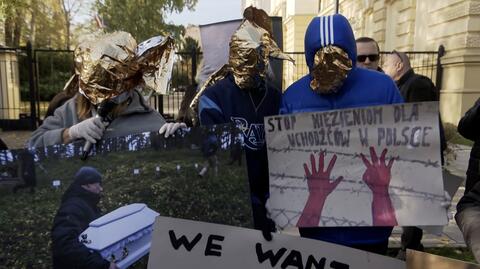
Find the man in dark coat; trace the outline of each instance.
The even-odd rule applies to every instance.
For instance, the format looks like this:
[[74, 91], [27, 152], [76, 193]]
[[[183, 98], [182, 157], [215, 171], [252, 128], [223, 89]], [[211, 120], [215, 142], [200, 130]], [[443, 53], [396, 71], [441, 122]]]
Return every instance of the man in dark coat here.
[[474, 144], [470, 154], [469, 164], [467, 170], [467, 176], [464, 196], [460, 200], [457, 205], [457, 211], [455, 218], [459, 227], [463, 234], [465, 241], [470, 248], [477, 261], [480, 261], [480, 176], [480, 130], [478, 127], [480, 124], [480, 97], [476, 102], [473, 107], [469, 109], [459, 122], [458, 127], [458, 132], [467, 139], [474, 141]]
[[383, 67], [384, 72], [392, 78], [396, 82], [399, 89], [406, 102], [438, 101], [439, 97], [435, 87], [431, 80], [427, 77], [422, 75], [416, 74], [412, 68], [408, 56], [402, 52], [398, 52], [394, 50], [391, 54], [387, 55]]
[[464, 137], [475, 142], [472, 149], [470, 155], [469, 163], [467, 171], [467, 176], [465, 190], [465, 196], [480, 180], [480, 116], [480, 99], [478, 99], [472, 108], [469, 109], [461, 119], [458, 125], [458, 132]]
[[378, 43], [373, 39], [369, 37], [361, 37], [356, 39], [357, 57], [356, 66], [362, 68], [383, 72], [383, 70], [379, 66], [380, 55], [380, 51]]
[[[414, 102], [439, 101], [438, 91], [432, 81], [428, 77], [421, 75], [415, 73], [411, 66], [408, 56], [402, 52], [398, 52], [394, 50], [391, 54], [387, 55], [383, 67], [384, 72], [392, 78], [396, 83], [405, 102]], [[398, 255], [399, 258], [405, 259], [405, 253], [407, 248], [416, 250], [423, 251], [423, 246], [421, 243], [423, 232], [420, 228], [412, 226], [407, 227], [403, 227], [403, 233], [401, 237], [401, 249]], [[441, 159], [443, 165], [443, 152], [447, 147], [442, 124], [440, 119], [439, 125], [441, 148]]]
[[62, 197], [61, 205], [55, 217], [51, 233], [52, 243], [53, 269], [66, 268], [101, 269], [106, 268], [113, 269], [118, 267], [113, 263], [111, 263], [103, 258], [100, 254], [89, 249], [85, 245], [79, 241], [78, 237], [88, 226], [90, 222], [101, 216], [100, 211], [97, 205], [100, 199], [100, 195], [103, 190], [101, 184], [102, 176], [95, 168], [84, 166], [74, 175], [74, 180]]

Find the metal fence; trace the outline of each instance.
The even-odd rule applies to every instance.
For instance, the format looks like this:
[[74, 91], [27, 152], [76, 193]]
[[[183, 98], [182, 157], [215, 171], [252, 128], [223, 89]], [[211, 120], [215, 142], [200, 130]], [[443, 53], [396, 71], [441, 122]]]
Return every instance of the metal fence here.
[[[0, 48], [0, 128], [4, 130], [35, 129], [43, 120], [49, 103], [53, 97], [62, 90], [65, 84], [74, 72], [73, 57], [73, 51], [67, 50], [32, 49], [30, 45], [23, 48]], [[171, 122], [178, 114], [186, 89], [195, 85], [195, 78], [197, 71], [197, 64], [201, 55], [194, 52], [177, 52], [177, 59], [174, 65], [171, 83], [171, 94], [150, 97], [149, 104]], [[439, 91], [441, 87], [442, 69], [439, 58], [444, 55], [444, 49], [441, 45], [438, 51], [406, 52], [416, 73], [422, 74], [432, 79], [435, 83]], [[290, 52], [289, 55], [296, 61], [295, 65], [288, 62], [284, 62], [282, 84], [284, 89], [294, 82], [308, 73], [308, 69], [303, 52]], [[380, 65], [387, 52], [381, 52]]]
[[[0, 129], [11, 130], [34, 129], [40, 125], [45, 116], [49, 103], [55, 95], [63, 90], [65, 84], [74, 73], [73, 50], [34, 49], [29, 45], [22, 48], [0, 48]], [[152, 96], [149, 102], [151, 106], [165, 116], [166, 120], [173, 120], [177, 114], [186, 88], [195, 83], [194, 79], [196, 75], [197, 58], [202, 57], [195, 52], [178, 52], [176, 61], [173, 68], [171, 84], [171, 94], [163, 96]]]

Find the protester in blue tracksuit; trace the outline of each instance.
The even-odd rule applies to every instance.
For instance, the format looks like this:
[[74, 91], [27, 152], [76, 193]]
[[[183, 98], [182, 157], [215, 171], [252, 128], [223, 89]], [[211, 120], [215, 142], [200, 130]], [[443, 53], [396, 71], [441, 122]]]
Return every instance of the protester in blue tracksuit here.
[[[404, 102], [393, 80], [386, 75], [382, 73], [356, 67], [356, 45], [354, 35], [348, 20], [343, 15], [337, 15], [317, 17], [312, 20], [307, 29], [305, 37], [305, 54], [310, 73], [300, 79], [288, 87], [282, 98], [280, 113], [285, 114], [312, 111], [325, 111], [329, 110], [390, 104]], [[385, 255], [388, 245], [388, 240], [393, 227], [317, 227], [315, 228], [299, 228], [301, 236], [348, 246]], [[335, 61], [328, 58], [331, 51], [335, 51], [337, 56], [343, 54], [345, 59], [340, 59], [345, 64], [339, 64]]]
[[[230, 47], [229, 63], [214, 74], [206, 81], [217, 81], [205, 89], [199, 100], [199, 116], [201, 125], [232, 123], [239, 127], [243, 133], [243, 139], [246, 156], [248, 175], [250, 185], [254, 223], [254, 227], [262, 231], [265, 239], [271, 240], [270, 231], [274, 231], [274, 223], [266, 217], [265, 203], [269, 192], [269, 180], [267, 154], [265, 142], [264, 123], [264, 117], [277, 114], [280, 106], [281, 92], [268, 83], [266, 76], [270, 57], [284, 59], [290, 58], [283, 54], [273, 40], [271, 33], [271, 25], [266, 26], [260, 22], [270, 22], [268, 16], [264, 11], [249, 7], [244, 14], [244, 20], [232, 37]], [[251, 21], [245, 14], [256, 14]], [[215, 78], [222, 70], [227, 71], [221, 77]], [[261, 18], [255, 22], [254, 18]]]

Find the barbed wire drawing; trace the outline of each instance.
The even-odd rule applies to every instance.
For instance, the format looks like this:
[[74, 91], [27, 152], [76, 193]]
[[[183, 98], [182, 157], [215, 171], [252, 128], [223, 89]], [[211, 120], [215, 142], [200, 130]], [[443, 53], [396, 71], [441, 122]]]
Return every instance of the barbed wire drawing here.
[[[357, 152], [348, 153], [344, 152], [328, 150], [318, 149], [311, 149], [293, 148], [289, 146], [287, 147], [277, 148], [269, 146], [267, 148], [269, 152], [274, 153], [288, 153], [295, 152], [314, 153], [319, 153], [323, 151], [327, 153], [335, 154], [339, 156], [343, 156], [352, 157], [352, 159], [361, 158], [361, 153]], [[439, 168], [440, 164], [438, 160], [437, 161], [429, 160], [423, 161], [425, 160], [408, 159], [397, 156], [394, 157], [395, 161], [407, 162], [412, 163], [417, 163], [425, 166], [426, 167], [430, 167]], [[368, 154], [364, 156], [369, 156]]]
[[[273, 219], [280, 220], [283, 218], [286, 222], [277, 221], [276, 225], [282, 230], [288, 227], [296, 226], [296, 223], [294, 221], [298, 219], [302, 213], [302, 212], [291, 210], [274, 208], [270, 208], [270, 217]], [[320, 216], [320, 226], [332, 227], [336, 226], [351, 227], [372, 226], [364, 220], [360, 221], [356, 221], [348, 219], [344, 217], [339, 218], [326, 216]]]
[[[417, 191], [412, 187], [398, 186], [390, 185], [389, 188], [398, 192], [394, 193], [398, 196], [405, 197], [419, 198], [425, 201], [429, 201], [433, 202], [437, 201], [444, 202], [444, 195], [442, 195], [421, 191]], [[270, 173], [270, 187], [279, 190], [281, 194], [286, 190], [308, 192], [308, 188], [306, 186], [288, 186], [280, 184], [273, 184], [272, 182], [277, 180], [292, 179], [299, 179], [303, 181], [307, 180], [305, 176], [300, 176], [290, 175], [283, 173]], [[363, 180], [356, 180], [344, 178], [341, 182], [346, 182], [356, 184], [360, 186], [359, 188], [336, 188], [335, 191], [339, 191], [348, 192], [352, 194], [371, 193], [371, 191], [366, 189]]]

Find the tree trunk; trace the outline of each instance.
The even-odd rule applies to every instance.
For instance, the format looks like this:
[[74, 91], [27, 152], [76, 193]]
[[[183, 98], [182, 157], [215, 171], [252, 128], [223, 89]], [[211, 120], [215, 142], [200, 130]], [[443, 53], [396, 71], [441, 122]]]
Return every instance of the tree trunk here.
[[65, 17], [66, 35], [66, 49], [69, 50], [70, 48], [70, 27], [71, 29], [70, 20], [70, 16], [69, 12], [65, 12]]
[[5, 45], [8, 47], [13, 47], [13, 34], [14, 22], [11, 16], [11, 14], [6, 14], [6, 18], [4, 24], [5, 41]]
[[35, 38], [36, 40], [36, 17], [37, 9], [36, 11], [37, 2], [36, 0], [32, 0], [31, 16], [30, 25], [30, 32], [31, 30], [30, 38], [30, 42], [31, 42], [33, 47], [37, 46], [36, 45]]
[[23, 16], [20, 10], [18, 8], [16, 12], [15, 23], [13, 41], [13, 46], [15, 47], [19, 47], [20, 45], [21, 36], [23, 23]]

